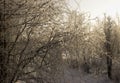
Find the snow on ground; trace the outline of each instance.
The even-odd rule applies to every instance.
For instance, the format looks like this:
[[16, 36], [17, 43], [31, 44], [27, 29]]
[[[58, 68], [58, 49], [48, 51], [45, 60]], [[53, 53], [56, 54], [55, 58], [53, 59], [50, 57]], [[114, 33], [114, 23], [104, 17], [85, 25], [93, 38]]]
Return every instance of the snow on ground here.
[[[62, 81], [61, 79], [59, 83], [114, 83], [116, 82], [112, 82], [112, 81], [108, 79], [106, 75], [96, 76], [95, 78], [95, 75], [91, 74], [87, 74], [80, 70], [76, 69], [73, 69], [68, 68], [64, 69], [64, 76], [62, 77]], [[26, 82], [18, 81], [20, 82], [15, 82], [18, 83], [24, 83]], [[35, 82], [30, 82], [33, 83], [37, 83]]]
[[64, 77], [63, 78], [62, 83], [115, 83], [111, 81], [107, 78], [107, 76], [106, 75], [100, 76], [95, 77], [94, 75], [90, 74], [86, 74], [80, 71], [81, 70], [73, 69], [65, 69], [64, 73]]

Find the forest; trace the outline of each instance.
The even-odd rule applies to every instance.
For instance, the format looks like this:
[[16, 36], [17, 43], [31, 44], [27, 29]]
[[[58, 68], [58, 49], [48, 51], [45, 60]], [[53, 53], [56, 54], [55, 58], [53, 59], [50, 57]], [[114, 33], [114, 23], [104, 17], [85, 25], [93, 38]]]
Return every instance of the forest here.
[[70, 10], [67, 4], [67, 0], [0, 0], [0, 83], [120, 83], [120, 20], [119, 16], [115, 19], [110, 16], [104, 15], [103, 19], [97, 18], [91, 19], [91, 14], [83, 12], [79, 12], [75, 10]]

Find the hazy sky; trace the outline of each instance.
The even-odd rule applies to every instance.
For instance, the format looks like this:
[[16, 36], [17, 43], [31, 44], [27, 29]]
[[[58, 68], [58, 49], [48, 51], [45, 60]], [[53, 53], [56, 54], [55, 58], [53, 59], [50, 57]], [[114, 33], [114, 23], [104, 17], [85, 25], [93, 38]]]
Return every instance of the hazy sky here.
[[[115, 14], [120, 14], [120, 0], [70, 0], [69, 3], [71, 9], [73, 10], [79, 8], [79, 10], [89, 12], [91, 13], [91, 15], [93, 18], [97, 16], [100, 17], [102, 17], [105, 12], [107, 15], [112, 15], [110, 16], [114, 17], [117, 15]], [[78, 2], [79, 3], [79, 7], [78, 4], [75, 3]]]

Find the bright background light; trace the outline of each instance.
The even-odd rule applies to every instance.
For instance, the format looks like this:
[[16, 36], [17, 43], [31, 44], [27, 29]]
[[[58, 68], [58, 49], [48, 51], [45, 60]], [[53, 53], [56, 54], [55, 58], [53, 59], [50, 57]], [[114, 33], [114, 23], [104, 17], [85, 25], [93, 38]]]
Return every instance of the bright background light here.
[[120, 14], [120, 0], [69, 0], [68, 4], [71, 6], [69, 6], [71, 10], [76, 10], [77, 8], [78, 11], [82, 11], [90, 13], [92, 18], [99, 17], [103, 17], [105, 12], [107, 16], [108, 15], [109, 15], [113, 17], [117, 17], [115, 16]]

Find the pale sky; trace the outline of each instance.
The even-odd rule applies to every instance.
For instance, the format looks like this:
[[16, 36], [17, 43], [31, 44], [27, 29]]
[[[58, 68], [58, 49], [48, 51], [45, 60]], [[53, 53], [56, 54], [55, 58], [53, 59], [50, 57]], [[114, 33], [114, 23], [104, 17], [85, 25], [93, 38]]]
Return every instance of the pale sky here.
[[[102, 14], [106, 13], [106, 14], [111, 16], [114, 17], [117, 15], [115, 14], [120, 14], [120, 0], [69, 0], [69, 3], [71, 10], [79, 9], [77, 10], [91, 13], [91, 17], [94, 17], [92, 18], [97, 17], [103, 17], [104, 15]], [[78, 3], [80, 4], [77, 4]]]

